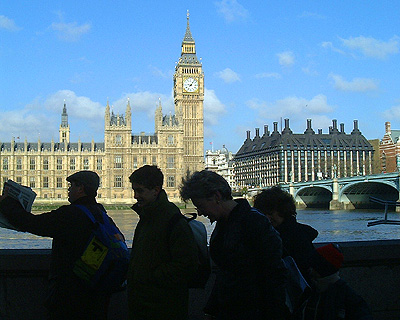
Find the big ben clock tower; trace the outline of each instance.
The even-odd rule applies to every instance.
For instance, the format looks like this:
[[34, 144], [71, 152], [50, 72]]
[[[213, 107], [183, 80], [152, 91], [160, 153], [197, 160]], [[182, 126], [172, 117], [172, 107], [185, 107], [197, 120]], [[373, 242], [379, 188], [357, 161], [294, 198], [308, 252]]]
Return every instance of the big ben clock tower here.
[[185, 35], [182, 44], [181, 56], [175, 68], [174, 79], [174, 91], [175, 113], [182, 122], [183, 128], [184, 167], [185, 172], [192, 172], [204, 169], [204, 131], [203, 127], [204, 117], [203, 112], [204, 90], [204, 76], [201, 62], [197, 59], [195, 46], [195, 42], [190, 31], [189, 20], [189, 11], [187, 14], [187, 26]]

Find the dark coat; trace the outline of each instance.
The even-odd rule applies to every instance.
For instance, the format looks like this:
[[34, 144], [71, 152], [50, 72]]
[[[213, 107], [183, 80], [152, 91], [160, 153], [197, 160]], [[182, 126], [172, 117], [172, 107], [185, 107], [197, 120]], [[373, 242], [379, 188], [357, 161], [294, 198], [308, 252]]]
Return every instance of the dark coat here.
[[309, 280], [308, 270], [309, 266], [309, 258], [313, 251], [314, 251], [314, 247], [312, 242], [318, 235], [318, 231], [308, 225], [302, 224], [296, 221], [296, 217], [290, 217], [281, 224], [276, 229], [279, 233], [281, 237], [284, 250], [283, 255], [284, 256], [288, 255], [292, 256], [301, 272], [306, 279]]
[[210, 298], [204, 311], [220, 319], [238, 320], [279, 319], [284, 316], [286, 309], [284, 305], [284, 285], [286, 281], [286, 270], [281, 259], [282, 253], [281, 239], [266, 217], [250, 206], [245, 199], [235, 200], [238, 204], [229, 215], [227, 220], [219, 220], [211, 237], [210, 244], [210, 253], [212, 259], [218, 267], [216, 279]]
[[365, 300], [350, 288], [345, 281], [340, 279], [329, 286], [327, 290], [321, 293], [314, 291], [307, 303], [304, 312], [305, 312], [303, 320], [374, 320], [369, 310], [369, 308]]
[[157, 200], [145, 207], [135, 205], [131, 208], [136, 211], [140, 217], [134, 234], [131, 259], [128, 274], [128, 295], [129, 319], [170, 320], [186, 320], [188, 316], [188, 281], [196, 271], [198, 261], [197, 248], [191, 229], [185, 219], [179, 219], [171, 230], [168, 222], [173, 216], [180, 213], [179, 207], [168, 201], [166, 193], [162, 190]]
[[49, 292], [46, 304], [53, 319], [85, 319], [94, 318], [103, 319], [108, 305], [109, 297], [85, 288], [73, 272], [74, 263], [79, 258], [85, 249], [92, 231], [93, 225], [87, 215], [73, 204], [78, 204], [85, 205], [93, 214], [97, 220], [102, 221], [101, 210], [105, 210], [101, 204], [96, 203], [95, 198], [84, 197], [77, 199], [72, 205], [66, 205], [46, 213], [34, 214], [25, 211], [19, 202], [7, 196], [0, 204], [0, 209], [13, 226], [19, 230], [41, 236], [53, 238], [52, 244], [51, 261], [49, 276]]

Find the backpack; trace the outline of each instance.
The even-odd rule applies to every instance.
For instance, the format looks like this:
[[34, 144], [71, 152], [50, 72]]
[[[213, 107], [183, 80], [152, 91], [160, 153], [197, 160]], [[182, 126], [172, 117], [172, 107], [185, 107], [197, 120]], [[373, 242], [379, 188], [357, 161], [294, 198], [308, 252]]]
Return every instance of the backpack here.
[[192, 231], [198, 250], [198, 256], [199, 264], [198, 269], [194, 277], [188, 281], [188, 288], [204, 288], [208, 280], [211, 273], [211, 265], [207, 241], [207, 232], [204, 224], [196, 219], [197, 215], [196, 213], [190, 213], [191, 217], [187, 217], [181, 214], [176, 214], [169, 220], [168, 225], [168, 241], [169, 241], [173, 228], [179, 219], [184, 218], [188, 223]]
[[85, 213], [94, 224], [93, 229], [86, 246], [80, 258], [74, 263], [73, 272], [90, 288], [109, 293], [120, 290], [127, 274], [129, 261], [129, 252], [124, 237], [117, 227], [111, 223], [109, 217], [104, 210], [101, 210], [104, 224], [97, 221], [87, 207], [80, 205], [75, 205]]

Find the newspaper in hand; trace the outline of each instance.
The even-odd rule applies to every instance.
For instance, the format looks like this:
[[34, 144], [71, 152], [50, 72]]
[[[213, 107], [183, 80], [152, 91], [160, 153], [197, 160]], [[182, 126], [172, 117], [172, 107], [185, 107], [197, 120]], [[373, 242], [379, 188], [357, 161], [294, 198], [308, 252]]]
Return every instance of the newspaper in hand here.
[[[36, 192], [33, 192], [31, 188], [18, 184], [11, 180], [4, 183], [4, 188], [7, 188], [7, 192], [9, 196], [15, 199], [20, 202], [23, 207], [26, 211], [30, 212], [34, 200], [36, 196]], [[3, 215], [0, 210], [0, 227], [9, 229], [14, 230], [19, 230], [10, 224], [7, 218]]]
[[19, 201], [23, 207], [26, 211], [31, 212], [32, 205], [36, 196], [36, 193], [29, 187], [21, 185], [11, 180], [8, 180], [8, 181], [4, 183], [4, 188], [8, 188], [8, 195], [13, 198]]

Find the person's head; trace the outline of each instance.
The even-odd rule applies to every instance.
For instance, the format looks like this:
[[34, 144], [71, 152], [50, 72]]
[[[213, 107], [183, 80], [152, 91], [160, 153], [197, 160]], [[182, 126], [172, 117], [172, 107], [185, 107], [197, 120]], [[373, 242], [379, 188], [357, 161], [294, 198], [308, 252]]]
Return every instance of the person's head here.
[[91, 198], [95, 198], [97, 194], [97, 190], [100, 183], [100, 179], [97, 173], [90, 171], [80, 171], [73, 174], [67, 177], [66, 179], [70, 184], [68, 191], [68, 199], [70, 203], [71, 203], [82, 197], [87, 196]]
[[254, 207], [264, 214], [267, 215], [271, 222], [274, 227], [278, 226], [291, 216], [296, 217], [296, 208], [294, 199], [292, 195], [278, 187], [275, 186], [268, 189], [265, 189], [255, 197], [254, 203]]
[[310, 272], [311, 277], [316, 280], [322, 278], [324, 278], [333, 274], [337, 273], [342, 265], [344, 258], [343, 254], [337, 244], [330, 243], [330, 244], [319, 247], [313, 251], [311, 255], [309, 260]]
[[198, 171], [189, 176], [185, 179], [182, 179], [182, 184], [180, 187], [180, 196], [185, 201], [191, 199], [198, 211], [199, 215], [207, 216], [211, 222], [218, 220], [226, 211], [223, 205], [224, 203], [233, 199], [231, 193], [231, 188], [226, 180], [218, 174], [212, 171], [206, 170]]
[[157, 198], [162, 188], [163, 182], [163, 175], [160, 169], [156, 166], [146, 165], [134, 171], [129, 178], [134, 192], [134, 198], [136, 199], [139, 206], [144, 206], [154, 202]]

